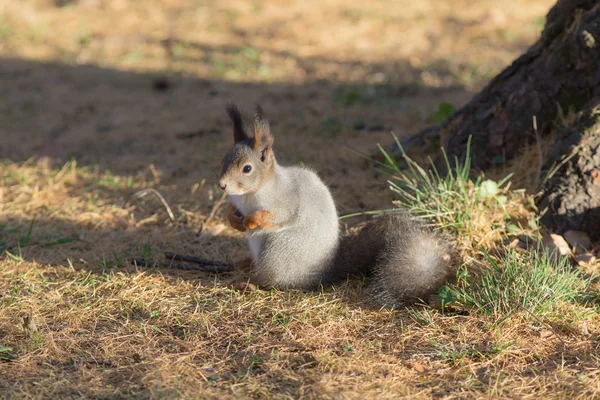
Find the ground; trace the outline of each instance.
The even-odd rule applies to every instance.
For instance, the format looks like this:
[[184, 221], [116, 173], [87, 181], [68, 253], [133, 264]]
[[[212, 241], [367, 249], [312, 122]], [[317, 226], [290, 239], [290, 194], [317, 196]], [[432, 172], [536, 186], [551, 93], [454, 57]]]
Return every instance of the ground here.
[[[597, 313], [582, 307], [581, 315], [551, 324], [522, 316], [499, 322], [477, 314], [445, 313], [420, 306], [406, 310], [371, 310], [361, 298], [361, 281], [319, 293], [233, 290], [231, 286], [249, 278], [246, 270], [220, 275], [129, 266], [129, 257], [159, 258], [163, 250], [234, 262], [249, 254], [242, 236], [226, 225], [224, 200], [216, 182], [221, 158], [234, 140], [224, 106], [235, 100], [248, 116], [260, 102], [271, 120], [279, 163], [311, 165], [331, 187], [341, 214], [391, 207], [395, 194], [388, 189], [387, 177], [363, 156], [379, 144], [414, 132], [440, 119], [440, 104], [462, 105], [492, 77], [536, 40], [553, 0], [509, 1], [371, 1], [360, 4], [336, 0], [252, 1], [0, 0], [0, 244], [0, 396], [7, 398], [226, 398], [271, 397], [279, 398], [592, 397], [600, 394]], [[144, 198], [134, 194], [153, 188]]]

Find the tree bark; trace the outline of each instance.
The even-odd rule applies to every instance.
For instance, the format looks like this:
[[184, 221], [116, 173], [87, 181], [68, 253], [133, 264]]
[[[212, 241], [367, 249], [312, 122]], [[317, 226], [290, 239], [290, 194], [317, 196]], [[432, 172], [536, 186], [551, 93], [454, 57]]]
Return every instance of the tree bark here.
[[600, 94], [600, 2], [596, 0], [559, 0], [547, 15], [546, 26], [538, 42], [496, 77], [477, 95], [440, 128], [439, 135], [449, 156], [464, 154], [468, 137], [472, 134], [472, 148], [475, 165], [483, 170], [494, 164], [501, 164], [516, 156], [525, 145], [534, 141], [533, 116], [537, 121], [539, 136], [549, 135], [561, 118], [571, 112], [581, 110], [596, 95]]
[[[403, 142], [410, 147], [438, 138], [450, 157], [464, 158], [468, 138], [472, 137], [471, 152], [473, 167], [484, 170], [496, 164], [501, 164], [518, 155], [520, 151], [540, 137], [556, 133], [556, 143], [544, 162], [546, 171], [552, 171], [551, 165], [560, 165], [548, 182], [543, 185], [543, 193], [538, 203], [546, 212], [542, 220], [550, 229], [560, 233], [570, 229], [585, 230], [592, 238], [600, 239], [600, 194], [599, 183], [600, 167], [598, 106], [600, 97], [600, 0], [559, 0], [546, 16], [546, 26], [539, 39], [531, 48], [497, 76], [465, 106], [456, 112], [441, 126], [429, 128]], [[442, 157], [437, 157], [436, 166], [443, 171], [444, 165]], [[535, 116], [537, 130], [533, 129]]]
[[569, 230], [579, 230], [587, 232], [593, 241], [600, 240], [600, 97], [597, 97], [589, 108], [580, 112], [576, 120], [570, 125], [560, 130], [558, 134], [545, 166], [546, 172], [551, 175], [549, 180], [543, 185], [543, 191], [538, 203], [543, 213], [542, 222], [550, 230], [561, 234]]

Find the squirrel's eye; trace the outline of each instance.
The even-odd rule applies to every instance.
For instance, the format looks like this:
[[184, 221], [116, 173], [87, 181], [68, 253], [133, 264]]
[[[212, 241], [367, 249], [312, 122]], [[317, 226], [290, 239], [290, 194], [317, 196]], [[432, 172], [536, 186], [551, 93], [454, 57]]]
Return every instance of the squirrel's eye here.
[[246, 173], [247, 174], [251, 172], [252, 168], [252, 166], [250, 165], [245, 165], [243, 168], [243, 173]]

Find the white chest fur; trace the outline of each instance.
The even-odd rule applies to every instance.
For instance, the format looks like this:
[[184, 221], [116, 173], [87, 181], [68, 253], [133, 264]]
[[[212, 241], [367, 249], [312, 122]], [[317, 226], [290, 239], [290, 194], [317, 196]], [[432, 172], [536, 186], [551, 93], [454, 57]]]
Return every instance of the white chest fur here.
[[[229, 201], [245, 216], [249, 215], [261, 209], [255, 196], [244, 195], [236, 196], [238, 195], [229, 196]], [[264, 242], [264, 236], [259, 231], [247, 231], [246, 235], [253, 260], [257, 260]]]
[[257, 261], [264, 243], [265, 236], [257, 233], [247, 232], [246, 234], [248, 242], [249, 247], [252, 255], [252, 260]]
[[260, 209], [260, 205], [258, 203], [256, 196], [250, 195], [229, 195], [228, 200], [243, 214], [241, 215], [247, 216]]

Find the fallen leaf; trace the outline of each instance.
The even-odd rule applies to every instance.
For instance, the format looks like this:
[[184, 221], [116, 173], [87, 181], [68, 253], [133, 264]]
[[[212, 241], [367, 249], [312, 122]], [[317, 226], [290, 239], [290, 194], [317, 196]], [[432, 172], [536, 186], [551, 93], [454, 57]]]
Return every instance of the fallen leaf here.
[[562, 236], [555, 234], [550, 234], [552, 235], [542, 237], [541, 244], [551, 255], [555, 257], [559, 256], [563, 256], [571, 254], [570, 248], [568, 244]]

